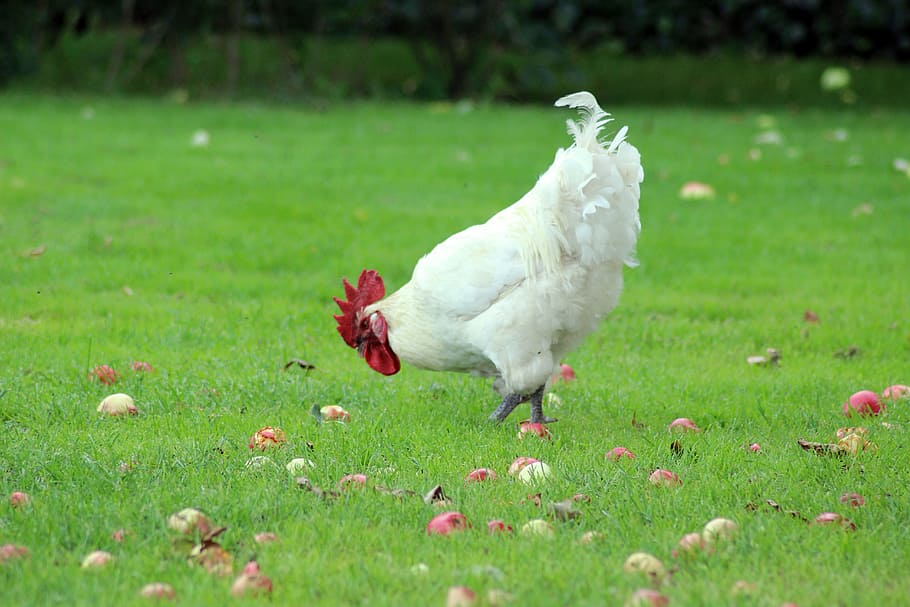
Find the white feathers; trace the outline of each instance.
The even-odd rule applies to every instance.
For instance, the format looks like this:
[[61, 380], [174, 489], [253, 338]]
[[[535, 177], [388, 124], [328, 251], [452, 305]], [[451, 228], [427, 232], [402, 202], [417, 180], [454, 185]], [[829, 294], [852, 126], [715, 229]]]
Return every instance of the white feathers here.
[[597, 137], [610, 120], [589, 92], [579, 92], [559, 99], [555, 105], [578, 109], [582, 118], [568, 121], [568, 131], [574, 140], [568, 148], [557, 150], [552, 164], [522, 198], [485, 222], [449, 237], [418, 262], [410, 282], [389, 297], [367, 308], [367, 313], [380, 309], [387, 319], [390, 344], [401, 359], [418, 366], [438, 370], [466, 371], [502, 377], [501, 387], [512, 393], [529, 394], [546, 383], [556, 364], [588, 335], [617, 303], [622, 287], [622, 265], [635, 265], [634, 252], [640, 228], [638, 204], [643, 173], [638, 150], [626, 141], [627, 127], [621, 128], [606, 146]]
[[568, 107], [579, 110], [582, 120], [577, 122], [570, 120], [566, 121], [568, 133], [574, 137], [576, 146], [585, 150], [597, 142], [597, 136], [604, 125], [612, 120], [609, 116], [598, 104], [594, 95], [586, 91], [581, 91], [561, 98], [554, 103], [556, 107]]

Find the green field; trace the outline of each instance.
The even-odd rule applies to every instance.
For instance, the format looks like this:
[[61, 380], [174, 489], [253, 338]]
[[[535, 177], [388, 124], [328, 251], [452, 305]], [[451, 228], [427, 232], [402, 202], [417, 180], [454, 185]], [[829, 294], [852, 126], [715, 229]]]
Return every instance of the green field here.
[[[375, 267], [392, 290], [405, 283], [417, 259], [449, 234], [485, 219], [524, 193], [567, 141], [564, 110], [536, 107], [354, 103], [338, 106], [180, 104], [170, 99], [127, 99], [0, 95], [0, 479], [0, 542], [27, 546], [31, 558], [0, 564], [0, 605], [128, 605], [147, 582], [169, 582], [185, 606], [230, 603], [231, 581], [188, 566], [165, 523], [169, 514], [193, 505], [227, 529], [218, 539], [234, 558], [235, 573], [254, 556], [273, 583], [276, 605], [444, 605], [449, 586], [506, 590], [518, 605], [620, 605], [648, 579], [622, 572], [631, 552], [650, 551], [675, 572], [660, 588], [673, 605], [900, 605], [910, 600], [906, 547], [910, 545], [910, 402], [893, 404], [884, 418], [846, 421], [839, 408], [852, 392], [910, 382], [910, 178], [893, 167], [895, 158], [910, 157], [910, 114], [893, 111], [731, 111], [608, 106], [643, 154], [641, 266], [629, 272], [620, 306], [570, 359], [578, 381], [560, 386], [552, 443], [515, 437], [525, 406], [499, 427], [484, 421], [499, 400], [482, 379], [405, 369], [389, 379], [372, 372], [338, 337], [332, 318], [341, 278]], [[417, 497], [399, 499], [374, 490], [375, 485], [425, 492], [439, 483], [474, 528], [453, 537], [428, 537], [424, 526], [437, 511]], [[738, 521], [740, 534], [712, 554], [681, 562], [670, 555], [679, 538], [719, 515]], [[582, 492], [591, 498], [574, 522], [554, 521], [554, 538], [528, 537], [516, 532], [527, 521], [547, 514], [525, 498], [539, 490], [545, 505]], [[863, 423], [879, 450], [841, 459], [803, 452], [796, 440], [833, 442], [836, 428]], [[369, 488], [326, 501], [299, 488], [283, 467], [293, 456], [312, 459], [311, 483], [329, 490], [347, 473], [366, 473]], [[285, 429], [289, 443], [269, 454], [275, 469], [247, 470], [249, 435], [267, 424]], [[534, 456], [550, 464], [554, 477], [536, 489], [505, 474], [513, 457]], [[115, 390], [135, 396], [140, 416], [102, 419], [95, 406]], [[762, 504], [770, 499], [808, 519], [828, 510], [847, 515], [857, 530], [813, 526]], [[349, 424], [318, 423], [309, 410], [327, 404], [341, 404], [353, 415]], [[712, 200], [681, 200], [679, 189], [693, 179], [711, 184], [718, 195]], [[684, 483], [679, 489], [653, 488], [646, 478], [658, 466], [676, 471]], [[111, 551], [116, 561], [103, 571], [82, 571], [80, 561], [95, 548]], [[90, 368], [110, 364], [123, 375], [113, 388], [86, 379]], [[671, 437], [666, 426], [676, 417], [692, 417], [704, 432]], [[772, 347], [783, 355], [778, 367], [750, 367], [745, 359]], [[463, 477], [476, 466], [493, 468], [500, 479], [466, 485]], [[516, 528], [514, 536], [488, 535], [485, 522], [498, 517]], [[605, 461], [604, 452], [621, 444], [638, 456], [621, 464]], [[843, 492], [860, 492], [867, 504], [855, 509], [838, 501]], [[31, 494], [29, 506], [13, 509], [6, 497], [16, 490]], [[276, 532], [281, 543], [257, 546], [254, 533]], [[316, 365], [310, 372], [282, 366], [295, 357]], [[605, 534], [590, 546], [577, 544], [585, 531]], [[778, 133], [781, 144], [755, 142], [768, 130]], [[153, 373], [133, 373], [130, 363], [151, 362]], [[133, 532], [122, 544], [110, 539], [118, 527]], [[199, 129], [210, 135], [206, 147], [190, 143]], [[758, 441], [761, 454], [743, 448]]]

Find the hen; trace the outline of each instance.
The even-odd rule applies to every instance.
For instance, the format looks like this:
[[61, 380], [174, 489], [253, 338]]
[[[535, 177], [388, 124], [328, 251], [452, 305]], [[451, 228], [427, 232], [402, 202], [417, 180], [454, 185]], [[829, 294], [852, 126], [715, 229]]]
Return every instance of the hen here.
[[343, 340], [362, 355], [371, 368], [388, 376], [400, 370], [400, 359], [427, 370], [467, 372], [496, 378], [494, 386], [504, 398], [489, 419], [501, 422], [519, 404], [530, 401], [531, 422], [555, 422], [541, 411], [544, 391], [559, 362], [597, 328], [603, 317], [616, 305], [623, 285], [623, 265], [636, 266], [634, 251], [640, 229], [638, 207], [643, 171], [638, 150], [625, 140], [627, 127], [622, 127], [608, 143], [597, 138], [610, 119], [589, 92], [580, 92], [560, 98], [554, 105], [580, 109], [581, 119], [567, 121], [573, 145], [557, 151], [553, 163], [526, 195], [485, 222], [452, 235], [419, 260], [408, 283], [386, 298], [382, 277], [374, 270], [363, 270], [355, 287], [344, 279], [345, 300], [334, 298], [342, 313], [334, 317]]

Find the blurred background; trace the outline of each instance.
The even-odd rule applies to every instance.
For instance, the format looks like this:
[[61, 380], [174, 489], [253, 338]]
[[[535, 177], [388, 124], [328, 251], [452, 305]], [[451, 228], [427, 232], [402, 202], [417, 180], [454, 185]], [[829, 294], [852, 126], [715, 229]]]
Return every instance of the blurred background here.
[[910, 0], [707, 0], [653, 0], [638, 2], [611, 0], [41, 0], [31, 1], [0, 0], [0, 87], [51, 92], [169, 94], [179, 98], [267, 98], [273, 100], [364, 98], [440, 100], [469, 98], [521, 102], [551, 101], [571, 89], [599, 90], [606, 103], [745, 105], [783, 104], [848, 105], [857, 102], [904, 107], [910, 94]]

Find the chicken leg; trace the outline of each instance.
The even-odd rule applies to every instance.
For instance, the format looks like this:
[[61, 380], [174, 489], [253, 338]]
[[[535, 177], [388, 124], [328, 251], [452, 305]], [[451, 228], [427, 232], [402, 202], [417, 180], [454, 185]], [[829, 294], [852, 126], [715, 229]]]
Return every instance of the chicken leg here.
[[500, 404], [494, 412], [487, 418], [491, 421], [500, 422], [504, 420], [519, 404], [530, 401], [531, 411], [531, 423], [550, 423], [558, 420], [545, 416], [542, 411], [542, 402], [545, 386], [542, 386], [531, 395], [509, 394], [505, 396]]

